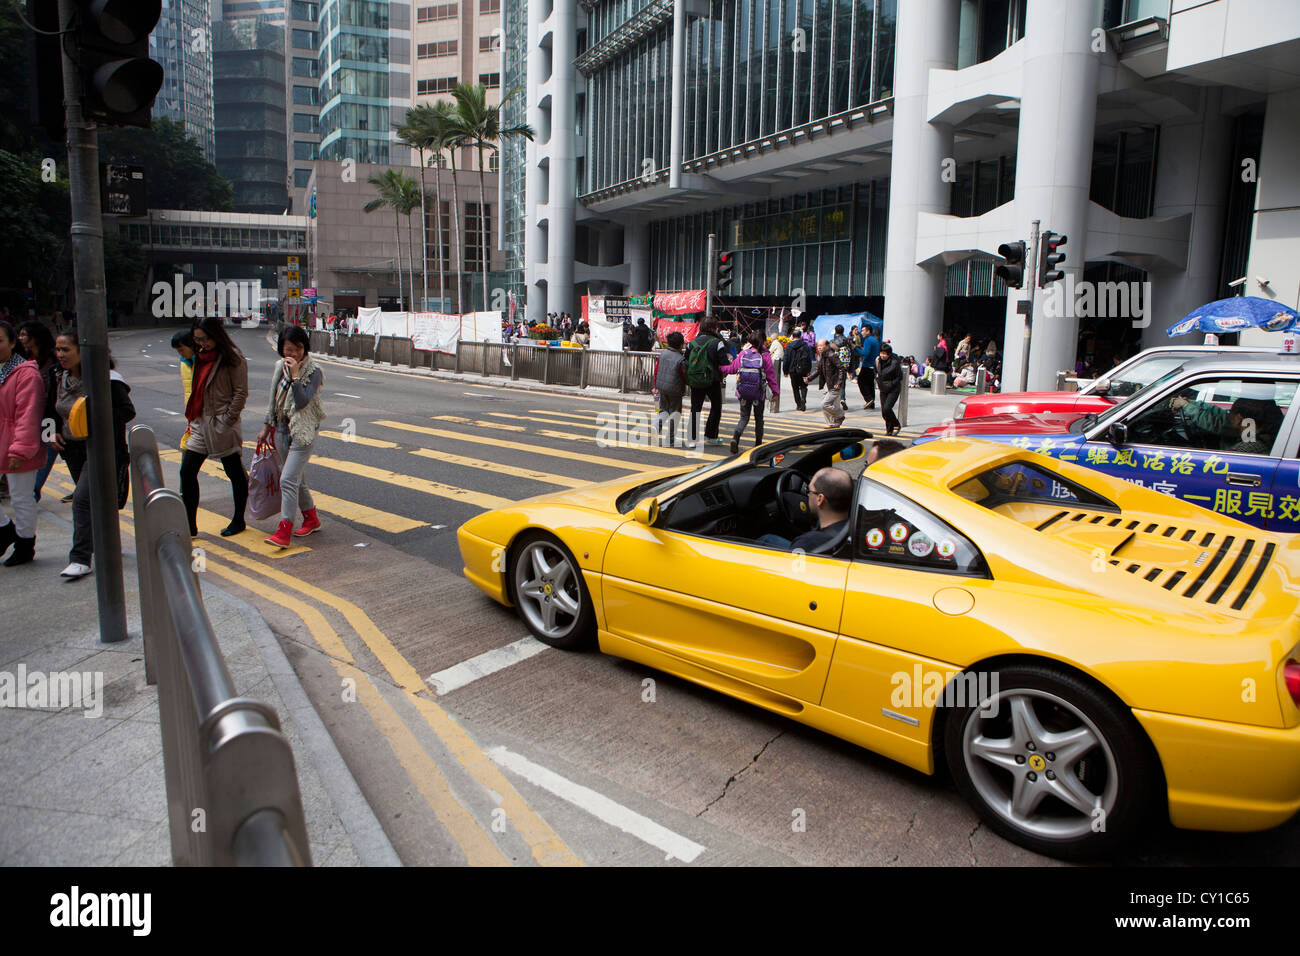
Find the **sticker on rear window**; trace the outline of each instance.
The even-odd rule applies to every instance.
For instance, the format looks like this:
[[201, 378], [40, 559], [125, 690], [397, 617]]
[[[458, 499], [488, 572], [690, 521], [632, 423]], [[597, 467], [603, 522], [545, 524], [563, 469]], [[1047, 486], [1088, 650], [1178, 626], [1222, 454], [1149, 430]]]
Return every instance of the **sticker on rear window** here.
[[878, 528], [873, 528], [868, 531], [865, 541], [868, 547], [875, 549], [880, 548], [884, 541], [884, 532]]
[[893, 541], [901, 543], [907, 539], [909, 532], [907, 526], [902, 523], [896, 523], [891, 526], [889, 531], [890, 537]]
[[923, 533], [914, 534], [908, 544], [908, 548], [911, 554], [918, 558], [923, 558], [927, 557], [934, 551], [935, 547], [934, 543], [928, 536]]
[[937, 554], [943, 558], [950, 558], [956, 553], [956, 543], [951, 539], [945, 539], [937, 543], [936, 550]]

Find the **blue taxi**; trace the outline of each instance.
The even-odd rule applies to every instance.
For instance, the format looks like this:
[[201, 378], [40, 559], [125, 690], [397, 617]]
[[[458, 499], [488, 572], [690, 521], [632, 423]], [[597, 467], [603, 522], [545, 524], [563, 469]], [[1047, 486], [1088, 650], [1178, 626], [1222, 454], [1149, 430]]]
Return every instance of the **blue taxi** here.
[[945, 437], [976, 437], [1010, 444], [1085, 466], [1183, 499], [1266, 530], [1300, 533], [1300, 414], [1294, 399], [1300, 386], [1300, 360], [1294, 357], [1216, 358], [1193, 359], [1173, 368], [1122, 403], [1100, 413], [1050, 413], [993, 415], [950, 422], [927, 430], [917, 443]]

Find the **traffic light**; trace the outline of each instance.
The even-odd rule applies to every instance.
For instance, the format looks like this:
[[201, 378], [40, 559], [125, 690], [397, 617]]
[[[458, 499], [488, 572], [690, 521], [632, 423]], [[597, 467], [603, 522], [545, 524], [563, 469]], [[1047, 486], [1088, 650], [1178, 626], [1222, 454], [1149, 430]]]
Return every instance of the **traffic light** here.
[[718, 253], [716, 271], [716, 292], [720, 294], [728, 289], [734, 281], [733, 272], [735, 263], [734, 254], [728, 251]]
[[1049, 284], [1064, 278], [1064, 273], [1057, 268], [1066, 258], [1065, 253], [1056, 251], [1061, 247], [1065, 245], [1068, 237], [1045, 230], [1041, 235], [1039, 255], [1037, 287], [1044, 288]]
[[1004, 281], [1008, 288], [1017, 289], [1023, 288], [1026, 264], [1026, 244], [1023, 240], [1003, 244], [998, 247], [998, 253], [1005, 261], [996, 267], [995, 272], [996, 276]]
[[164, 74], [162, 66], [149, 58], [149, 37], [161, 16], [161, 0], [78, 0], [78, 19], [76, 35], [77, 59], [82, 83], [84, 116], [102, 125], [149, 127], [153, 102], [163, 83]]

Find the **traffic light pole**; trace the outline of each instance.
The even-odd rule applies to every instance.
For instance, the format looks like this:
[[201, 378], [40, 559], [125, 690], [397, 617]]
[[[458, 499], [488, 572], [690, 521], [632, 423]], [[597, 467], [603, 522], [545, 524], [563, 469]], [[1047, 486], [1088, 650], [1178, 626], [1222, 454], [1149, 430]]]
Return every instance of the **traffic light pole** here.
[[[82, 108], [82, 80], [76, 63], [69, 57], [61, 35], [63, 78], [71, 205], [71, 229], [77, 321], [84, 388], [87, 401], [89, 435], [87, 442], [95, 571], [101, 642], [118, 643], [127, 638], [120, 532], [117, 503], [117, 476], [109, 376], [102, 224], [98, 175], [97, 133], [84, 122]], [[59, 22], [64, 29], [76, 21], [76, 0], [58, 0]]]
[[1028, 371], [1035, 296], [1037, 285], [1037, 268], [1040, 234], [1040, 220], [1033, 220], [1031, 229], [1030, 246], [1025, 265], [1025, 277], [1029, 290], [1029, 296], [1027, 302], [1027, 310], [1024, 317], [1024, 333], [1019, 391], [1024, 392], [1028, 390]]
[[717, 237], [715, 233], [709, 233], [707, 239], [706, 296], [706, 303], [705, 318], [712, 318], [714, 291], [717, 280], [716, 272], [717, 268]]

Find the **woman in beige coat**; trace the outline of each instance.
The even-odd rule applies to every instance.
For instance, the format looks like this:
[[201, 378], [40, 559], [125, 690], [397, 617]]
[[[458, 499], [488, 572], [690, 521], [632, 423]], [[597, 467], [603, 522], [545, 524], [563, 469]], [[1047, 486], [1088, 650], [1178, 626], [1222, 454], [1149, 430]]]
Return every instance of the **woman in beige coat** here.
[[189, 425], [189, 438], [181, 461], [180, 482], [192, 536], [197, 536], [197, 513], [199, 501], [198, 473], [206, 457], [219, 457], [232, 486], [234, 513], [230, 524], [220, 532], [222, 536], [230, 536], [245, 531], [245, 510], [248, 494], [248, 477], [242, 462], [242, 436], [240, 421], [248, 393], [248, 364], [227, 334], [219, 318], [209, 317], [195, 323], [191, 330], [196, 347], [192, 389], [185, 412]]

